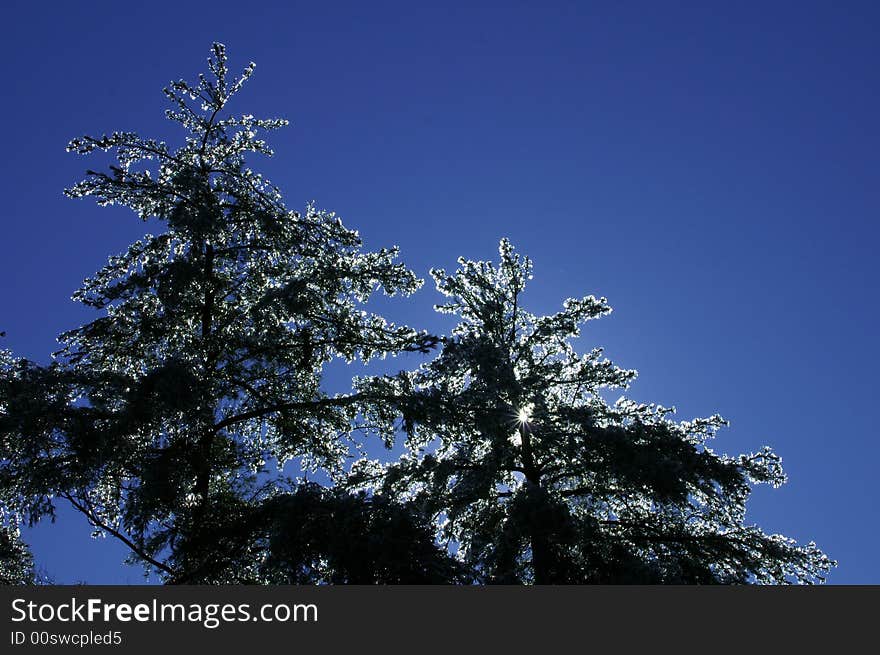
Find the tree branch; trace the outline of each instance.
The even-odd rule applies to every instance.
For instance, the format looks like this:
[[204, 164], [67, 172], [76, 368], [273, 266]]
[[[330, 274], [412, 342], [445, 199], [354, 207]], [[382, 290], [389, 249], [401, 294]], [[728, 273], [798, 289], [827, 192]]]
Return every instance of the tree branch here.
[[63, 491], [60, 496], [70, 502], [73, 507], [86, 516], [90, 523], [94, 526], [109, 533], [113, 536], [121, 541], [140, 558], [157, 568], [174, 577], [175, 572], [168, 566], [150, 556], [122, 533], [102, 521], [88, 508], [74, 499], [69, 493]]
[[388, 400], [388, 397], [367, 396], [356, 394], [351, 396], [324, 398], [312, 401], [307, 401], [280, 403], [242, 413], [222, 420], [215, 424], [213, 428], [215, 432], [235, 424], [262, 417], [276, 412], [288, 410], [315, 409], [323, 407], [346, 407], [367, 400]]

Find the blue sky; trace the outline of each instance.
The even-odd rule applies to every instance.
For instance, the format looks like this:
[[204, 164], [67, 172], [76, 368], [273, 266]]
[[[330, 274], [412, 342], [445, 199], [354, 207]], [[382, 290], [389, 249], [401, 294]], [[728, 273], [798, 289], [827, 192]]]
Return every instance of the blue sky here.
[[[369, 248], [400, 244], [404, 260], [423, 277], [431, 266], [454, 267], [456, 257], [493, 258], [502, 235], [535, 261], [535, 278], [526, 294], [531, 312], [548, 314], [568, 296], [605, 295], [616, 311], [585, 330], [581, 349], [603, 344], [610, 359], [641, 374], [629, 393], [637, 400], [676, 406], [682, 419], [719, 412], [732, 421], [713, 448], [735, 454], [770, 444], [783, 458], [790, 482], [779, 490], [758, 489], [750, 504], [749, 520], [803, 542], [813, 540], [841, 564], [830, 576], [831, 583], [880, 583], [875, 544], [880, 533], [875, 475], [880, 449], [874, 431], [878, 362], [876, 249], [880, 200], [877, 117], [880, 113], [880, 5], [870, 2], [581, 2], [309, 3], [6, 3], [0, 61], [5, 101], [0, 107], [5, 148], [0, 239], [0, 329], [8, 333], [1, 346], [44, 362], [58, 333], [94, 316], [68, 299], [81, 280], [154, 225], [145, 225], [123, 209], [105, 209], [61, 195], [94, 163], [63, 151], [71, 137], [126, 129], [174, 142], [181, 136], [164, 117], [163, 85], [202, 72], [212, 40], [226, 43], [234, 69], [254, 60], [258, 69], [232, 111], [290, 118], [292, 126], [274, 135], [275, 159], [251, 162], [279, 185], [292, 209], [313, 199], [361, 232]], [[139, 569], [119, 564], [124, 551], [110, 541], [93, 542], [83, 522], [63, 512], [57, 524], [27, 531], [39, 563], [59, 582], [126, 583], [140, 581]], [[408, 302], [381, 305], [392, 318], [431, 330], [450, 325], [431, 310], [439, 295], [428, 285]]]

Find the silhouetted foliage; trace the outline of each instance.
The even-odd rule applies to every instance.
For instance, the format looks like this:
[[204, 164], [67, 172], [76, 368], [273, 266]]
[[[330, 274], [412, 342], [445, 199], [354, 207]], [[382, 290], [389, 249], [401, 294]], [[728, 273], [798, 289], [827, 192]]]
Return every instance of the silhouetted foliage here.
[[32, 522], [51, 512], [60, 497], [84, 514], [97, 531], [121, 539], [139, 560], [170, 581], [190, 579], [214, 556], [203, 549], [180, 550], [214, 531], [217, 518], [234, 513], [275, 468], [296, 459], [307, 469], [339, 475], [348, 455], [352, 420], [361, 409], [362, 399], [352, 395], [328, 396], [321, 387], [323, 365], [335, 358], [367, 360], [390, 353], [430, 350], [436, 339], [363, 311], [362, 305], [377, 288], [390, 295], [413, 293], [422, 282], [396, 260], [396, 248], [364, 253], [357, 233], [346, 228], [337, 216], [311, 205], [301, 212], [286, 209], [277, 188], [246, 166], [246, 155], [272, 153], [258, 133], [285, 126], [286, 120], [226, 116], [225, 105], [254, 71], [251, 63], [238, 79], [229, 79], [225, 47], [214, 44], [208, 73], [195, 84], [177, 81], [164, 90], [172, 106], [166, 116], [186, 129], [186, 141], [178, 148], [128, 132], [73, 139], [68, 149], [79, 154], [112, 151], [117, 159], [107, 172], [89, 171], [87, 177], [66, 192], [72, 199], [92, 195], [100, 205], [120, 204], [162, 227], [160, 234], [144, 236], [83, 283], [73, 299], [101, 312], [97, 319], [61, 335], [62, 349], [46, 368], [6, 355], [0, 370], [0, 435], [4, 454], [0, 469], [0, 497], [7, 508]]
[[22, 542], [18, 528], [7, 526], [0, 526], [0, 585], [27, 585], [36, 583], [37, 577], [34, 571], [33, 560], [29, 548]]
[[178, 545], [171, 563], [174, 569], [187, 572], [177, 581], [187, 583], [298, 584], [322, 583], [346, 584], [427, 584], [466, 581], [464, 567], [434, 543], [434, 528], [413, 506], [394, 502], [381, 496], [348, 493], [339, 488], [328, 489], [314, 483], [302, 483], [290, 492], [274, 491], [273, 495], [259, 502], [244, 502], [238, 497], [227, 498], [212, 507], [196, 537]]
[[509, 241], [501, 241], [499, 265], [460, 259], [457, 272], [431, 271], [446, 301], [437, 310], [459, 316], [460, 322], [435, 359], [412, 373], [360, 381], [361, 390], [399, 399], [410, 451], [391, 467], [364, 460], [356, 465], [352, 483], [377, 487], [384, 494], [414, 502], [445, 521], [440, 536], [459, 545], [462, 558], [485, 583], [770, 583], [819, 581], [833, 564], [813, 543], [801, 548], [785, 538], [743, 523], [751, 483], [782, 484], [785, 479], [779, 459], [770, 449], [734, 457], [716, 454], [705, 444], [725, 422], [720, 416], [674, 423], [671, 409], [621, 400], [607, 403], [602, 390], [627, 387], [636, 371], [620, 369], [604, 358], [600, 348], [579, 356], [571, 344], [584, 323], [611, 312], [605, 298], [568, 299], [559, 314], [537, 317], [524, 310], [520, 298], [533, 269], [530, 261], [515, 254]]

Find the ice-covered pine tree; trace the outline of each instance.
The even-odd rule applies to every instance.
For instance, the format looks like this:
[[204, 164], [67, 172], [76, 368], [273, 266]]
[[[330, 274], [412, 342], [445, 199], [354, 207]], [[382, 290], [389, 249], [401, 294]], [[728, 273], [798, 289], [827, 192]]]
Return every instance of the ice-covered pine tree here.
[[[350, 394], [329, 397], [322, 389], [322, 367], [333, 358], [362, 359], [431, 347], [432, 338], [362, 310], [362, 305], [377, 288], [388, 294], [410, 294], [421, 282], [396, 259], [396, 249], [364, 252], [359, 237], [334, 215], [310, 205], [303, 212], [286, 209], [279, 190], [247, 165], [250, 154], [272, 154], [259, 134], [286, 125], [284, 120], [228, 115], [227, 104], [255, 69], [251, 63], [236, 80], [229, 77], [225, 47], [214, 43], [208, 72], [195, 83], [173, 82], [163, 91], [172, 104], [166, 115], [187, 134], [179, 148], [129, 132], [73, 139], [68, 150], [82, 154], [114, 152], [117, 162], [104, 172], [93, 171], [65, 193], [74, 199], [92, 195], [100, 205], [123, 205], [160, 228], [115, 257], [75, 293], [74, 299], [101, 312], [98, 318], [61, 336], [62, 348], [48, 368], [8, 357], [2, 368], [0, 428], [5, 453], [0, 466], [0, 496], [6, 508], [32, 520], [51, 511], [62, 498], [86, 516], [98, 532], [120, 538], [135, 558], [170, 581], [263, 581], [260, 566], [267, 561], [267, 531], [285, 517], [269, 517], [245, 536], [224, 528], [283, 505], [278, 496], [296, 493], [279, 479], [260, 475], [273, 462], [281, 465], [297, 457], [309, 468], [338, 472], [348, 452], [351, 423], [363, 400]], [[302, 580], [304, 573], [288, 570], [283, 576]], [[313, 567], [311, 561], [289, 563], [288, 567]]]
[[521, 305], [521, 296], [533, 268], [530, 261], [517, 255], [508, 240], [502, 240], [499, 264], [461, 259], [457, 272], [432, 271], [438, 289], [447, 299], [437, 310], [461, 318], [438, 357], [412, 373], [360, 381], [363, 389], [403, 398], [398, 404], [408, 435], [409, 452], [387, 469], [365, 460], [357, 464], [355, 481], [425, 507], [442, 525], [439, 537], [459, 546], [459, 555], [479, 581], [509, 583], [806, 583], [820, 581], [833, 564], [813, 543], [803, 546], [745, 523], [745, 505], [752, 483], [782, 484], [785, 479], [778, 457], [770, 450], [732, 457], [716, 454], [705, 444], [725, 422], [720, 416], [683, 422], [672, 421], [672, 410], [622, 399], [609, 404], [602, 392], [628, 386], [636, 372], [612, 365], [599, 348], [578, 356], [571, 343], [585, 322], [611, 312], [605, 298], [568, 299], [559, 314], [537, 317]]

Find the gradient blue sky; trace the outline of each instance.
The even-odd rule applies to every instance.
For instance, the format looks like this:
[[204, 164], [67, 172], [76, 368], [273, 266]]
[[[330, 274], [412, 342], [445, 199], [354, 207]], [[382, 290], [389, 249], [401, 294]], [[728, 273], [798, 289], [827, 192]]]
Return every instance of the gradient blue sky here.
[[[300, 2], [4, 3], [0, 54], [4, 101], [0, 107], [5, 151], [0, 238], [0, 346], [44, 362], [58, 333], [93, 317], [68, 299], [78, 283], [131, 241], [158, 225], [145, 225], [122, 209], [105, 209], [61, 195], [93, 163], [63, 151], [70, 137], [127, 129], [175, 142], [180, 135], [164, 117], [163, 85], [203, 70], [212, 40], [226, 42], [234, 69], [256, 60], [258, 69], [232, 110], [291, 119], [293, 126], [274, 135], [275, 159], [252, 163], [280, 186], [293, 209], [313, 199], [361, 231], [369, 248], [400, 244], [405, 261], [423, 276], [431, 266], [455, 267], [455, 257], [493, 258], [502, 235], [535, 260], [535, 278], [527, 294], [532, 312], [551, 313], [567, 296], [606, 295], [616, 312], [587, 329], [581, 349], [603, 344], [615, 363], [641, 371], [631, 396], [678, 407], [680, 419], [719, 412], [733, 422], [713, 447], [733, 454], [772, 445], [782, 456], [791, 481], [779, 490], [758, 488], [750, 504], [749, 520], [802, 541], [814, 540], [841, 564], [829, 578], [832, 583], [880, 583], [876, 473], [880, 452], [876, 436], [878, 241], [880, 3], [830, 2], [517, 2], [371, 3]], [[110, 540], [93, 542], [84, 523], [65, 512], [56, 524], [27, 531], [39, 563], [59, 582], [126, 583], [140, 581], [139, 569], [119, 564], [123, 551]], [[408, 302], [387, 304], [389, 316], [421, 327], [445, 330], [449, 321], [431, 312], [437, 295], [429, 285]]]

